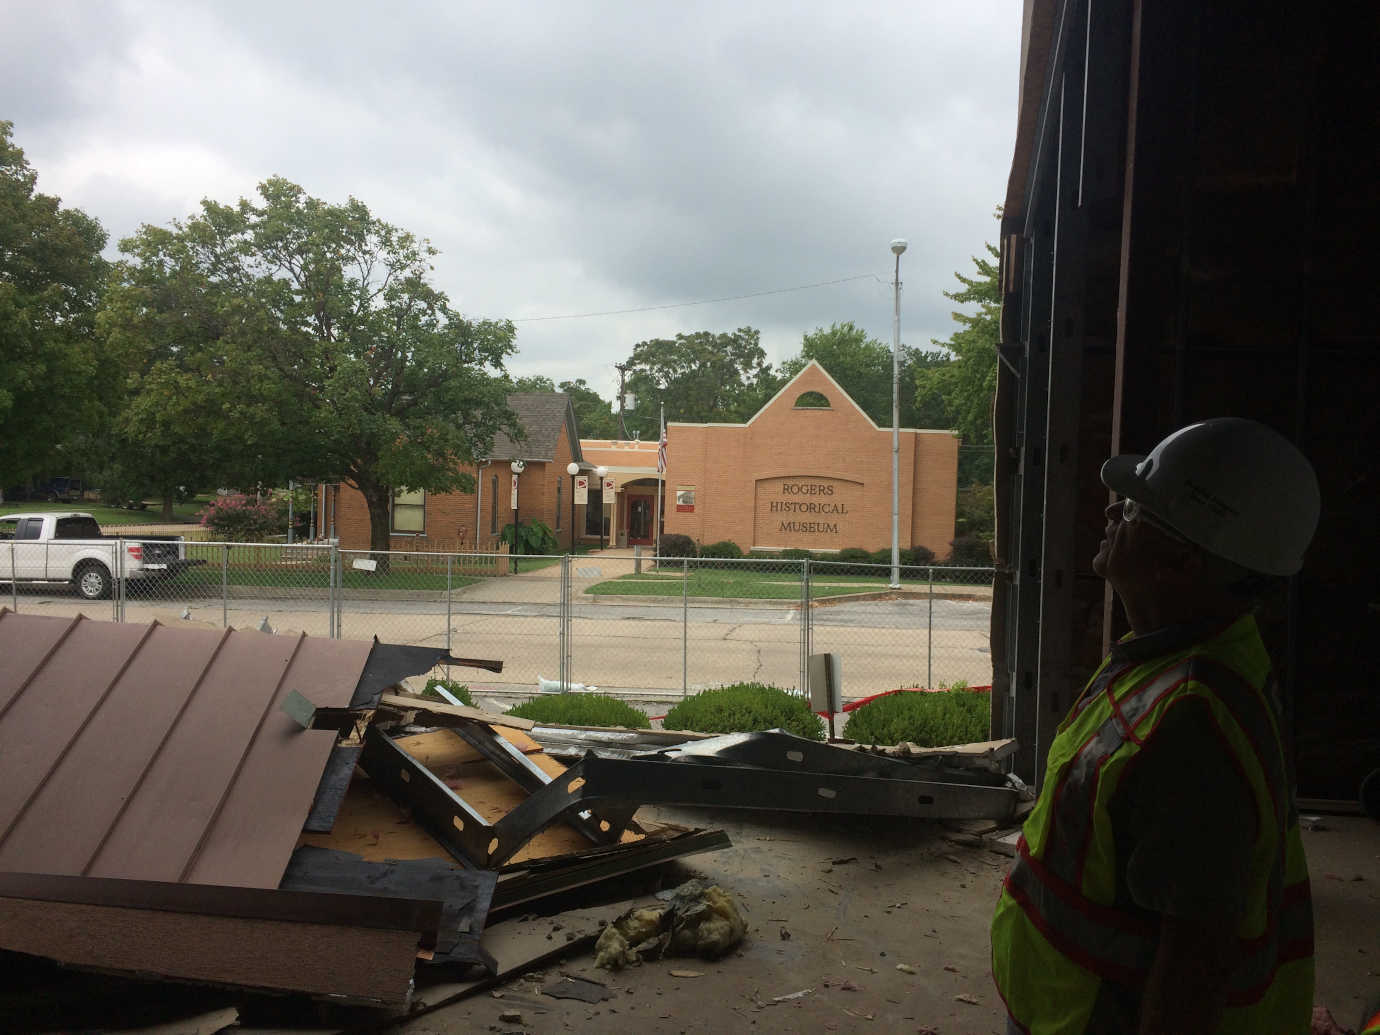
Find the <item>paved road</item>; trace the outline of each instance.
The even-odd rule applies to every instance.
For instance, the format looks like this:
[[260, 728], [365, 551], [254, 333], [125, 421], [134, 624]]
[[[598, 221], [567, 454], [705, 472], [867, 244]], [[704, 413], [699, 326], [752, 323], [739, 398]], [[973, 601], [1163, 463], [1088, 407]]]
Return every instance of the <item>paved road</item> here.
[[[782, 686], [800, 685], [801, 615], [794, 601], [758, 602], [745, 606], [693, 602], [683, 613], [678, 600], [657, 603], [623, 600], [607, 603], [575, 602], [571, 625], [572, 679], [651, 701], [673, 699], [683, 690], [753, 679]], [[448, 623], [445, 599], [346, 599], [342, 605], [342, 634], [347, 637], [447, 646], [456, 654], [504, 659], [506, 671], [497, 678], [465, 669], [454, 674], [477, 688], [507, 698], [534, 693], [539, 678], [556, 679], [560, 671], [558, 579], [529, 577], [487, 580], [480, 594], [454, 593]], [[988, 634], [991, 604], [984, 600], [928, 599], [843, 600], [811, 609], [811, 651], [841, 654], [846, 696], [857, 697], [904, 685], [930, 685], [962, 679], [972, 684], [991, 682]], [[273, 629], [327, 636], [330, 621], [324, 595], [244, 597], [222, 602], [218, 596], [180, 595], [174, 582], [162, 594], [133, 596], [126, 602], [126, 620], [180, 622], [183, 616], [216, 626], [257, 627], [266, 617]], [[82, 602], [64, 587], [22, 588], [18, 598], [20, 610], [110, 619], [111, 604]]]

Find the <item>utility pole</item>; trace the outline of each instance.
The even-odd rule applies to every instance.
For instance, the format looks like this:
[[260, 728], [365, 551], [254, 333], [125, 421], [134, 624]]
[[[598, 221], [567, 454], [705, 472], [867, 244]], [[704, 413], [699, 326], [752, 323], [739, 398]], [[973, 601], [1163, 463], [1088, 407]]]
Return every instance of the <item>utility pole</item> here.
[[620, 432], [620, 439], [625, 441], [629, 438], [624, 420], [625, 400], [625, 383], [628, 364], [620, 363], [614, 365], [619, 374], [618, 403], [618, 416]]

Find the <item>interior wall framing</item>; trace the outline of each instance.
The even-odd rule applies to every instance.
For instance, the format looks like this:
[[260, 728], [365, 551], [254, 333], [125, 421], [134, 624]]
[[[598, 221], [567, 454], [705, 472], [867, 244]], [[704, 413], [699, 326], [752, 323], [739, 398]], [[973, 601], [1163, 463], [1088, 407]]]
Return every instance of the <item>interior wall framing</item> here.
[[1229, 413], [1261, 420], [1296, 441], [1312, 459], [1322, 487], [1323, 516], [1304, 571], [1266, 602], [1260, 616], [1279, 671], [1303, 795], [1354, 798], [1360, 777], [1380, 764], [1380, 695], [1374, 694], [1373, 644], [1380, 611], [1376, 556], [1377, 344], [1368, 246], [1380, 231], [1380, 106], [1360, 101], [1380, 94], [1373, 44], [1380, 32], [1380, 7], [1346, 3], [1309, 11], [1280, 4], [1054, 0], [1046, 80], [1023, 193], [1010, 195], [1003, 225], [1003, 337], [996, 411], [999, 581], [993, 610], [994, 731], [1021, 739], [1015, 772], [1030, 781], [1039, 777], [1051, 731], [1111, 640], [1126, 632], [1125, 616], [1091, 568], [1109, 496], [1097, 483], [1097, 467], [1108, 454], [1146, 451], [1166, 433], [1190, 421]]

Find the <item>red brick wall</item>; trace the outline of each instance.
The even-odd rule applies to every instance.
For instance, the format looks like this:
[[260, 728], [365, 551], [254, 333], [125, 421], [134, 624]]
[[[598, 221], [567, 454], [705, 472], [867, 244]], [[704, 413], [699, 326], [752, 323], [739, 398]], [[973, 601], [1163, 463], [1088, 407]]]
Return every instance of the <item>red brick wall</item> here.
[[[391, 534], [391, 549], [426, 552], [491, 551], [498, 549], [498, 537], [490, 532], [492, 477], [497, 477], [497, 530], [512, 522], [511, 497], [511, 473], [507, 460], [466, 468], [470, 474], [480, 477], [478, 527], [476, 531], [476, 493], [427, 493], [424, 535]], [[529, 461], [519, 480], [519, 519], [524, 522], [536, 519], [556, 530], [557, 479], [562, 480], [560, 531], [556, 533], [563, 551], [570, 545], [570, 478], [565, 470], [573, 455], [566, 428], [561, 428], [554, 461]], [[334, 523], [342, 549], [366, 549], [369, 545], [369, 517], [363, 498], [355, 489], [342, 485]], [[584, 507], [576, 507], [577, 528], [582, 526]], [[330, 534], [328, 516], [322, 534]]]
[[[876, 550], [891, 543], [891, 430], [877, 428], [817, 366], [812, 365], [747, 425], [672, 425], [668, 432], [668, 451], [666, 532], [686, 534], [704, 544], [727, 539], [746, 549], [754, 546], [835, 549], [853, 546]], [[947, 432], [903, 431], [900, 437], [900, 545], [925, 545], [941, 557], [948, 555], [954, 532], [958, 438]], [[818, 391], [831, 401], [830, 409], [795, 408], [796, 398], [808, 391]], [[694, 513], [676, 510], [675, 491], [688, 484], [697, 489]], [[772, 510], [773, 501], [792, 506], [789, 511]], [[837, 513], [840, 502], [848, 512]], [[798, 527], [782, 529], [782, 522]]]

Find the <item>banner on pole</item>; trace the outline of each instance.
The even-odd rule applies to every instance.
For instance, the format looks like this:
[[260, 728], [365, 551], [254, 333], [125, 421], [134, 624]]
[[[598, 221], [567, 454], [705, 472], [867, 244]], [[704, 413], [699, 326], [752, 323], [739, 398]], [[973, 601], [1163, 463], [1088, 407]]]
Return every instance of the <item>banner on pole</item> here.
[[519, 476], [516, 474], [511, 474], [511, 496], [510, 509], [516, 511], [518, 508], [518, 486]]
[[588, 505], [589, 477], [584, 475], [580, 475], [575, 478], [575, 490], [574, 502], [578, 505]]

